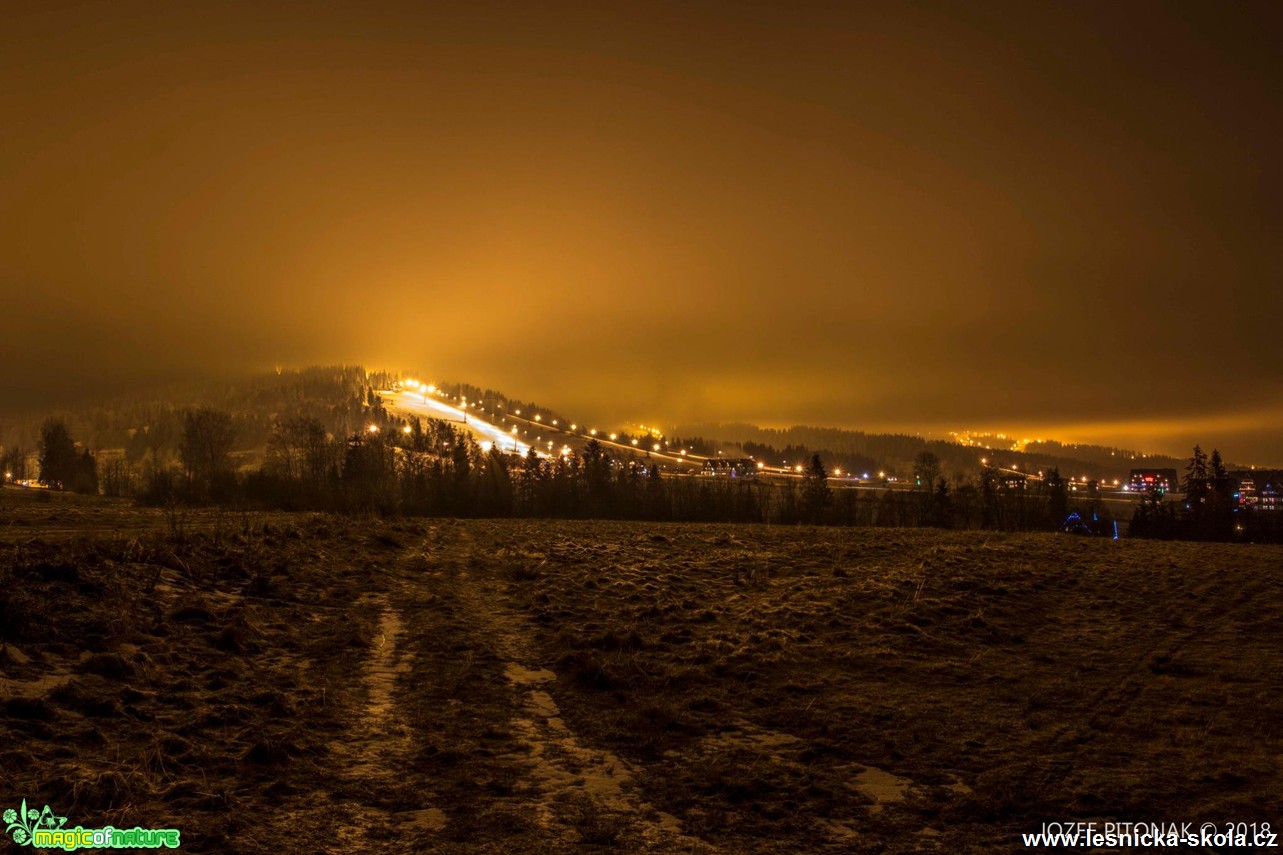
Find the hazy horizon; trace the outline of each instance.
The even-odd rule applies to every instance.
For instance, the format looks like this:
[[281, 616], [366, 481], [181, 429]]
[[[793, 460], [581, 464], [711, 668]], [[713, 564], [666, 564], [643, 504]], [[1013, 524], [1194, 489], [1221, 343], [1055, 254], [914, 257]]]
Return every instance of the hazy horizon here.
[[0, 389], [10, 410], [192, 375], [314, 363], [416, 365], [601, 419], [818, 424], [924, 433], [982, 429], [1180, 452], [1198, 441], [1243, 461], [1283, 461], [1277, 324], [1283, 173], [1273, 150], [1283, 121], [1274, 39], [1282, 13], [1276, 4], [970, 4], [610, 5], [318, 4], [304, 15], [267, 5], [121, 3], [17, 5], [7, 11], [0, 60], [8, 132], [0, 142], [0, 284], [8, 321], [0, 340]]
[[[519, 389], [507, 389], [479, 378], [450, 376], [440, 377], [420, 369], [363, 366], [369, 374], [384, 372], [405, 377], [424, 377], [443, 384], [459, 383], [494, 390], [514, 400], [530, 401], [578, 421], [610, 429], [641, 425], [659, 426], [668, 433], [719, 425], [747, 424], [761, 429], [782, 430], [799, 427], [861, 431], [866, 433], [919, 435], [927, 439], [955, 441], [953, 434], [1003, 434], [1008, 441], [1031, 439], [1120, 448], [1147, 454], [1186, 458], [1195, 444], [1201, 444], [1207, 452], [1216, 447], [1230, 463], [1268, 468], [1283, 467], [1283, 460], [1250, 453], [1251, 444], [1234, 441], [1243, 435], [1232, 430], [1239, 414], [1189, 424], [1190, 434], [1173, 432], [1163, 423], [1108, 423], [1055, 425], [1041, 424], [958, 424], [947, 421], [911, 427], [872, 419], [865, 423], [825, 422], [805, 419], [786, 421], [761, 417], [721, 418], [716, 411], [681, 420], [643, 414], [623, 401], [596, 401], [587, 406], [570, 406], [559, 400], [534, 398]], [[153, 383], [139, 382], [128, 389], [65, 397], [56, 402], [30, 407], [15, 407], [9, 398], [0, 409], [0, 422], [17, 419], [40, 420], [48, 415], [110, 406], [120, 396], [161, 394], [208, 382], [233, 382], [280, 371], [301, 371], [318, 365], [280, 366], [238, 373], [200, 373]], [[171, 403], [186, 407], [187, 401], [176, 399]], [[361, 365], [354, 361], [336, 364]]]

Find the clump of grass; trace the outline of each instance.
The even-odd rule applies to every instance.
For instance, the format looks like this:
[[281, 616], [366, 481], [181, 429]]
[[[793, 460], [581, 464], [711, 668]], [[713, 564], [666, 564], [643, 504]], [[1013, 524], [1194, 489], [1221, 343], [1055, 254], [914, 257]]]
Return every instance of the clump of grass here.
[[563, 808], [561, 813], [579, 836], [579, 843], [586, 846], [617, 847], [627, 829], [627, 823], [620, 815], [603, 809], [587, 797], [579, 796], [566, 799], [568, 803]]

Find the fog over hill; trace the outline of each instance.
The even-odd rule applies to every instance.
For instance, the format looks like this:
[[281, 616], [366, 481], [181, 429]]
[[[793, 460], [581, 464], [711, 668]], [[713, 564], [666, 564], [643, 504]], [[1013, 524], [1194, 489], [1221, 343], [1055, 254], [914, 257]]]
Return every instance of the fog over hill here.
[[[333, 365], [281, 370], [224, 378], [192, 378], [71, 407], [29, 411], [21, 415], [0, 418], [0, 449], [9, 452], [18, 449], [30, 452], [37, 446], [40, 424], [51, 415], [64, 419], [77, 442], [92, 450], [175, 446], [186, 410], [207, 406], [231, 413], [237, 429], [236, 449], [246, 453], [265, 446], [273, 426], [291, 417], [314, 417], [335, 437], [361, 431], [370, 396], [415, 373], [392, 370], [369, 371], [358, 365]], [[943, 472], [955, 481], [973, 477], [983, 461], [1032, 473], [1057, 467], [1066, 477], [1123, 478], [1132, 467], [1184, 468], [1185, 459], [1114, 447], [1040, 440], [1014, 450], [995, 440], [992, 447], [910, 434], [799, 425], [787, 428], [764, 428], [744, 422], [703, 421], [680, 424], [666, 431], [674, 447], [687, 447], [694, 453], [748, 456], [774, 464], [798, 462], [818, 452], [827, 463], [853, 473], [884, 471], [907, 477], [917, 456], [926, 450], [938, 456]], [[554, 401], [534, 404], [496, 390], [458, 381], [440, 385], [452, 398], [466, 398], [486, 408], [538, 409], [550, 419], [561, 418]], [[610, 409], [627, 409], [627, 401], [611, 401]], [[1216, 436], [1209, 436], [1204, 444], [1209, 450], [1216, 445]]]

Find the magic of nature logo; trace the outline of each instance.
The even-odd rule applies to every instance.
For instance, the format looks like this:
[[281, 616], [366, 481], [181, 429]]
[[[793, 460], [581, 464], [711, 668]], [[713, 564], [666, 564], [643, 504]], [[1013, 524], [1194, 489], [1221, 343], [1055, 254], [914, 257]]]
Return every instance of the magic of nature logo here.
[[25, 798], [18, 809], [9, 808], [2, 812], [7, 831], [14, 843], [41, 849], [57, 849], [72, 851], [82, 848], [178, 848], [180, 844], [180, 832], [176, 829], [159, 829], [135, 827], [131, 829], [119, 829], [109, 826], [101, 828], [65, 827], [67, 818], [54, 813], [48, 804], [41, 810], [29, 808]]

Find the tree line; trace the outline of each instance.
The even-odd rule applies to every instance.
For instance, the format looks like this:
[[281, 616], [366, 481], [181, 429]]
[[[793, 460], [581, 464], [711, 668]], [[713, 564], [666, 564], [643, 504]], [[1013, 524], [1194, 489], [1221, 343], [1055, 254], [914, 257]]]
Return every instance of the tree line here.
[[[365, 396], [362, 429], [336, 437], [318, 417], [294, 416], [279, 420], [270, 433], [261, 467], [240, 472], [235, 459], [238, 424], [229, 413], [208, 407], [185, 412], [174, 459], [145, 458], [142, 472], [123, 479], [109, 465], [104, 468], [103, 493], [132, 496], [151, 505], [212, 504], [264, 508], [390, 515], [555, 517], [866, 526], [922, 526], [1008, 530], [1056, 529], [1070, 508], [1063, 481], [1054, 472], [1046, 489], [1010, 490], [989, 466], [973, 481], [949, 482], [934, 455], [923, 451], [913, 465], [919, 489], [873, 491], [834, 487], [819, 453], [813, 453], [800, 479], [729, 479], [666, 472], [660, 461], [643, 450], [620, 455], [591, 439], [581, 451], [548, 457], [506, 453], [479, 445], [470, 435], [447, 421], [395, 418], [372, 393]], [[50, 486], [96, 492], [98, 483], [60, 474], [63, 459], [92, 473], [93, 455], [76, 450], [64, 423], [49, 419], [41, 446], [41, 471]]]
[[[270, 431], [261, 467], [242, 472], [233, 455], [240, 427], [229, 412], [206, 407], [185, 412], [174, 458], [144, 460], [143, 471], [125, 477], [76, 444], [65, 422], [50, 418], [42, 425], [38, 454], [41, 482], [54, 489], [128, 496], [153, 505], [212, 504], [291, 510], [443, 516], [598, 518], [864, 526], [929, 527], [1015, 531], [1058, 530], [1076, 513], [1096, 535], [1115, 532], [1113, 520], [1096, 492], [1070, 497], [1066, 481], [1054, 467], [1041, 480], [1009, 478], [987, 465], [973, 477], [945, 477], [940, 458], [922, 450], [913, 460], [912, 489], [882, 491], [834, 486], [821, 456], [813, 452], [799, 479], [709, 477], [666, 472], [661, 461], [642, 450], [621, 455], [590, 439], [583, 450], [550, 457], [511, 454], [479, 445], [467, 432], [444, 420], [393, 417], [373, 392], [362, 396], [362, 429], [336, 436], [319, 417], [294, 416], [278, 420]], [[1137, 508], [1128, 533], [1145, 538], [1280, 541], [1280, 514], [1250, 511], [1238, 505], [1238, 480], [1231, 476], [1217, 450], [1208, 455], [1196, 446], [1182, 482], [1185, 498], [1178, 503], [1151, 492]]]

